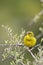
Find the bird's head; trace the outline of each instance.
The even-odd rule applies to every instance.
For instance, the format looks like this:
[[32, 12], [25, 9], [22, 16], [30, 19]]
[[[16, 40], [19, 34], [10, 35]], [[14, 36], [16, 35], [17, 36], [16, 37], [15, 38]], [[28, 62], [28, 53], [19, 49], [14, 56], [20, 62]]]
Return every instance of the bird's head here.
[[34, 33], [30, 31], [28, 31], [27, 34], [28, 35], [31, 37], [34, 36]]

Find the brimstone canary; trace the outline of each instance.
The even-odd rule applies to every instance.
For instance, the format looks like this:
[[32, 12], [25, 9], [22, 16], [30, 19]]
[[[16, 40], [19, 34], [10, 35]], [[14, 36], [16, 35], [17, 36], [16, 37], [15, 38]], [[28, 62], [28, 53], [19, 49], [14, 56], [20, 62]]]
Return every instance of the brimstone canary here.
[[36, 39], [33, 32], [32, 33], [31, 31], [27, 33], [24, 37], [23, 41], [25, 46], [32, 47], [36, 45]]

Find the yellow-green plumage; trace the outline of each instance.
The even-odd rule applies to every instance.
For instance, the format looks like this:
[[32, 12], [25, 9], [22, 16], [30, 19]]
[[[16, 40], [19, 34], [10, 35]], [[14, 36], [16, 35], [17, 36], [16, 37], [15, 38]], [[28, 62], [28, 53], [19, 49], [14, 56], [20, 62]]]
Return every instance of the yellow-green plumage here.
[[29, 46], [27, 47], [32, 47], [36, 45], [36, 39], [33, 34], [34, 33], [28, 33], [24, 38], [23, 42], [24, 40], [24, 45]]

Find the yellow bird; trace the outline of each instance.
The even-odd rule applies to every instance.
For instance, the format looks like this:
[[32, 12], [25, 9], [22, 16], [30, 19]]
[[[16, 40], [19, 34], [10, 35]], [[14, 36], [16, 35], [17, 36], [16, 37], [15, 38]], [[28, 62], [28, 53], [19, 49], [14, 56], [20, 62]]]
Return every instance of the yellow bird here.
[[34, 37], [34, 33], [30, 31], [30, 32], [27, 33], [27, 36], [26, 34], [23, 40], [24, 44], [25, 45], [31, 48], [32, 47], [36, 45], [36, 38]]

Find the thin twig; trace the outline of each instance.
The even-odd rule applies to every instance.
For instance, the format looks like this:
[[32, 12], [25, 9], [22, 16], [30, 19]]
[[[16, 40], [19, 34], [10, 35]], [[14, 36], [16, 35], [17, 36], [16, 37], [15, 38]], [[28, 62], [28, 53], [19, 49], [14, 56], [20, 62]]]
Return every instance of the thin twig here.
[[30, 49], [31, 50], [35, 49], [36, 47], [40, 46], [40, 43]]
[[37, 59], [28, 47], [25, 48], [29, 51], [27, 52], [31, 52], [30, 53], [37, 63], [38, 60]]

